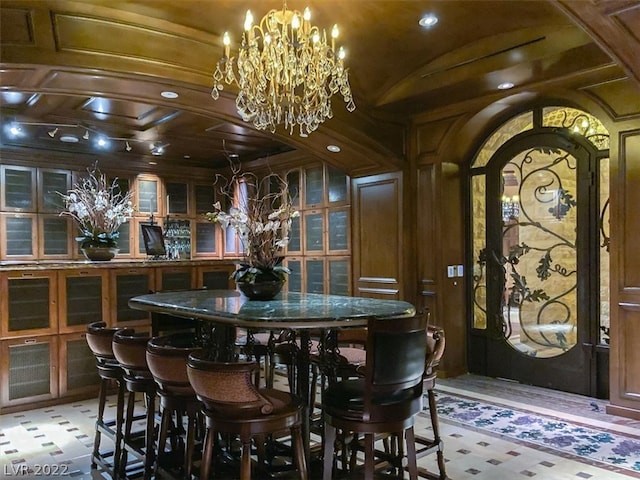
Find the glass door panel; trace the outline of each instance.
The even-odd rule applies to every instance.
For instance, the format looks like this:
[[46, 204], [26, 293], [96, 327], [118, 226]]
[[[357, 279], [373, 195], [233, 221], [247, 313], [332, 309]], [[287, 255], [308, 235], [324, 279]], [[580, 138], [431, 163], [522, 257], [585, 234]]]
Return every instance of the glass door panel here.
[[546, 152], [542, 150], [528, 152], [507, 163], [502, 170], [503, 187], [502, 204], [502, 258], [504, 262], [504, 292], [502, 310], [504, 334], [510, 345], [522, 353], [539, 358], [546, 358], [560, 355], [576, 345], [577, 337], [577, 252], [576, 245], [577, 223], [577, 188], [576, 159], [566, 152]]

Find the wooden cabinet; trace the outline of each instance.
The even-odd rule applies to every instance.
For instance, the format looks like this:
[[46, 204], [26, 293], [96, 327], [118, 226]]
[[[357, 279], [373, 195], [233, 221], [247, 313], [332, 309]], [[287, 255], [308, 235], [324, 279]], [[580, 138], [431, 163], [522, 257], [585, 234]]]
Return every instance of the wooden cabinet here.
[[0, 303], [0, 333], [2, 338], [49, 334], [57, 333], [58, 323], [57, 300], [57, 276], [55, 272], [27, 271], [29, 272], [12, 272], [0, 273], [0, 291], [4, 300]]
[[234, 265], [219, 266], [214, 266], [198, 267], [196, 270], [196, 288], [219, 289], [235, 289], [235, 284], [230, 277], [231, 273], [236, 269]]
[[3, 359], [0, 377], [0, 402], [3, 407], [8, 407], [53, 399], [58, 396], [58, 346], [56, 336], [49, 335], [45, 336], [20, 338], [0, 341], [0, 352]]
[[155, 291], [171, 291], [191, 289], [195, 287], [195, 278], [196, 274], [195, 269], [188, 266], [178, 266], [174, 267], [164, 267], [156, 269], [155, 280]]
[[107, 270], [88, 269], [58, 271], [59, 333], [86, 332], [86, 327], [90, 322], [103, 321], [110, 325], [109, 302], [109, 282]]
[[58, 336], [59, 344], [59, 356], [58, 361], [59, 369], [59, 397], [81, 394], [92, 394], [98, 390], [100, 380], [97, 372], [95, 358], [86, 341], [86, 333], [71, 333]]
[[119, 326], [146, 326], [150, 325], [150, 317], [148, 313], [143, 311], [130, 309], [127, 302], [133, 297], [150, 293], [155, 287], [155, 273], [153, 269], [147, 268], [128, 268], [126, 269], [115, 269], [110, 271], [110, 290], [111, 294], [110, 311], [110, 317], [113, 324]]

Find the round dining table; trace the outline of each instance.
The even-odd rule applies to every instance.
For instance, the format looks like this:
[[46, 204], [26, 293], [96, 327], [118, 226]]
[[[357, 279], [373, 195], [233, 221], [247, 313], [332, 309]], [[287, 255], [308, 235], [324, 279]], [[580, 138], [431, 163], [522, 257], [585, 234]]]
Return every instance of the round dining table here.
[[[296, 393], [305, 404], [305, 414], [302, 428], [307, 457], [309, 457], [310, 434], [309, 419], [312, 408], [309, 384], [311, 331], [326, 331], [334, 332], [340, 329], [366, 327], [370, 319], [412, 316], [416, 313], [413, 305], [404, 301], [349, 296], [286, 292], [279, 293], [273, 300], [265, 301], [250, 300], [236, 290], [217, 290], [200, 289], [148, 294], [131, 298], [128, 303], [130, 308], [198, 321], [203, 325], [212, 325], [216, 327], [235, 327], [253, 331], [291, 331], [299, 341], [301, 355], [298, 355]], [[228, 353], [234, 348], [235, 328], [218, 330], [229, 332], [216, 340], [225, 344]]]

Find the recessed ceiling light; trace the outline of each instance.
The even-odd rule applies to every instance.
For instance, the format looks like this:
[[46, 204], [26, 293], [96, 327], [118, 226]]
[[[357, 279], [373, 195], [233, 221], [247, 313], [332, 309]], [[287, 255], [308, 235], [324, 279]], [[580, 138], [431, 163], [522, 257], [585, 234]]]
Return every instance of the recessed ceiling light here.
[[341, 149], [339, 146], [335, 145], [329, 145], [325, 148], [327, 148], [327, 150], [333, 153], [337, 153], [341, 151]]
[[174, 99], [179, 97], [178, 93], [171, 91], [162, 91], [161, 94], [162, 97], [169, 99]]
[[187, 154], [182, 157], [185, 159], [190, 159], [191, 157], [191, 156]]
[[153, 161], [149, 161], [149, 165], [157, 165], [157, 162]]
[[503, 82], [496, 87], [501, 90], [505, 90], [510, 89], [514, 87], [514, 84], [511, 82]]
[[438, 23], [438, 17], [433, 14], [428, 14], [424, 16], [419, 20], [419, 25], [425, 28], [429, 28], [434, 26], [434, 25]]
[[75, 143], [79, 142], [79, 138], [77, 136], [69, 134], [64, 134], [59, 137], [60, 142], [71, 143]]

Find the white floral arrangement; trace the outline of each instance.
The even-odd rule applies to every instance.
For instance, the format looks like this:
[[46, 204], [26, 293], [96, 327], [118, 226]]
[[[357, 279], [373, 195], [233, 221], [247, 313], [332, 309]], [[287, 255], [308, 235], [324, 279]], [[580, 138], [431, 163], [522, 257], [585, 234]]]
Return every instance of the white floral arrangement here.
[[[232, 275], [233, 280], [254, 283], [257, 279], [264, 280], [272, 279], [285, 280], [290, 271], [281, 264], [284, 249], [288, 244], [292, 219], [299, 216], [299, 212], [293, 208], [289, 194], [287, 181], [273, 172], [259, 179], [254, 173], [241, 173], [239, 167], [233, 170], [231, 180], [217, 174], [216, 183], [222, 195], [228, 198], [233, 206], [224, 211], [219, 201], [214, 204], [215, 212], [206, 213], [207, 220], [218, 223], [224, 228], [233, 228], [241, 242], [245, 260]], [[273, 190], [275, 184], [277, 189]]]
[[77, 183], [65, 194], [58, 192], [64, 200], [66, 209], [60, 214], [74, 218], [78, 224], [81, 235], [75, 238], [80, 244], [80, 248], [95, 247], [116, 247], [119, 235], [118, 230], [120, 226], [131, 218], [134, 212], [134, 207], [132, 202], [133, 192], [129, 191], [123, 194], [117, 183], [117, 178], [110, 183], [105, 175], [94, 165], [88, 172], [88, 176], [83, 178]]

